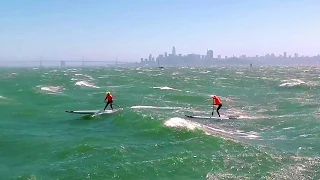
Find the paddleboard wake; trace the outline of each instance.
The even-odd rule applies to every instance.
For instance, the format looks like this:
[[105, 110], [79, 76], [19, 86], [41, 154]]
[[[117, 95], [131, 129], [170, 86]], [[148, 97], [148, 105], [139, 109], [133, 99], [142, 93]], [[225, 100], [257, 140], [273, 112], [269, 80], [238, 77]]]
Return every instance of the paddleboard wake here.
[[231, 119], [237, 119], [237, 116], [223, 116], [219, 117], [213, 116], [204, 116], [190, 115], [184, 115], [189, 118], [204, 119], [212, 119], [216, 120]]

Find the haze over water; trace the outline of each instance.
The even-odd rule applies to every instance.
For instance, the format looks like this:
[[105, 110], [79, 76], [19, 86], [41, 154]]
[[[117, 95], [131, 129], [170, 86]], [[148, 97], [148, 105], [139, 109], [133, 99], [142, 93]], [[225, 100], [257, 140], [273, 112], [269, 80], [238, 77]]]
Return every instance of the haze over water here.
[[[319, 67], [213, 67], [211, 68], [51, 68], [3, 68], [0, 72], [0, 110], [1, 114], [0, 137], [0, 179], [216, 179], [320, 179], [320, 152], [319, 81]], [[116, 108], [123, 108], [121, 112], [91, 118], [64, 112], [66, 110], [102, 109], [106, 90], [114, 95]], [[239, 114], [239, 119], [217, 121], [211, 120], [189, 119], [183, 115], [210, 115], [212, 109], [210, 95], [218, 94], [223, 101], [222, 114]]]

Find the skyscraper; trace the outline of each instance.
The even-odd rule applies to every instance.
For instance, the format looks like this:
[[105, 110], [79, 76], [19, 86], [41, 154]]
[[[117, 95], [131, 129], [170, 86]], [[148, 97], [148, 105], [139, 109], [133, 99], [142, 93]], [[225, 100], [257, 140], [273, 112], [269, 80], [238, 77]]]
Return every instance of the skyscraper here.
[[173, 46], [172, 51], [172, 55], [175, 56], [176, 56], [176, 51], [175, 46]]
[[207, 50], [207, 58], [209, 59], [213, 59], [213, 50]]
[[152, 61], [152, 55], [150, 53], [149, 57], [149, 61]]
[[283, 54], [284, 59], [285, 58], [287, 58], [287, 53], [285, 51]]

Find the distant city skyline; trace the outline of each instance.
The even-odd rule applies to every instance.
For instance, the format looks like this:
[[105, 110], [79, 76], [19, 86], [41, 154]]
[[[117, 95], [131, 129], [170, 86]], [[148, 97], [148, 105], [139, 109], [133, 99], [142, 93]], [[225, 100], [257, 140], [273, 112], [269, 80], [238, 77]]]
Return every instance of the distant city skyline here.
[[284, 51], [282, 54], [269, 53], [262, 55], [248, 56], [244, 54], [240, 56], [226, 56], [218, 55], [214, 56], [214, 51], [208, 48], [206, 54], [198, 54], [194, 53], [182, 54], [173, 45], [171, 53], [165, 52], [157, 56], [153, 56], [151, 53], [147, 58], [141, 58], [139, 63], [137, 60], [129, 62], [118, 61], [118, 59], [112, 60], [111, 61], [106, 59], [102, 60], [91, 59], [77, 59], [51, 60], [51, 61], [41, 59], [29, 61], [0, 61], [0, 67], [8, 67], [12, 66], [17, 67], [35, 67], [56, 66], [60, 64], [61, 67], [70, 66], [82, 67], [89, 66], [107, 66], [116, 67], [120, 66], [125, 67], [130, 67], [134, 66], [143, 67], [174, 67], [189, 66], [198, 67], [223, 66], [233, 66], [246, 65], [244, 66], [261, 65], [320, 65], [320, 54], [314, 56], [310, 56], [300, 55], [299, 53], [295, 53], [291, 55]]
[[214, 51], [209, 49], [208, 48], [206, 54], [194, 54], [196, 53], [183, 54], [179, 53], [175, 46], [172, 47], [172, 52], [170, 53], [165, 52], [155, 57], [151, 54], [149, 54], [148, 58], [140, 58], [140, 64], [144, 66], [156, 66], [160, 67], [165, 66], [204, 66], [227, 65], [241, 65], [250, 64], [250, 67], [252, 64], [265, 65], [282, 65], [286, 64], [288, 65], [292, 64], [316, 65], [320, 65], [320, 53], [315, 56], [309, 56], [299, 55], [299, 53], [295, 53], [292, 55], [290, 55], [286, 52], [277, 55], [273, 53], [268, 53], [264, 55], [246, 56], [248, 55], [243, 54], [240, 56], [227, 56], [217, 55], [214, 58]]
[[41, 59], [45, 60], [86, 59], [105, 60], [136, 61], [148, 54], [153, 54], [155, 57], [171, 50], [167, 48], [173, 45], [177, 48], [177, 54], [206, 54], [206, 49], [213, 49], [213, 56], [234, 56], [238, 57], [244, 54], [248, 56], [264, 55], [269, 53], [282, 54], [286, 51], [289, 56], [297, 53], [307, 56], [316, 56], [319, 52], [320, 32], [320, 24], [318, 18], [320, 14], [320, 0], [307, 0], [303, 1], [293, 0], [267, 0], [263, 1], [249, 0], [244, 1], [232, 0], [223, 1], [215, 0], [169, 0], [157, 0], [151, 1], [137, 0], [133, 3], [128, 0], [118, 1], [114, 0], [106, 1], [99, 0], [87, 1], [80, 1], [48, 0], [44, 1], [24, 0], [11, 0], [9, 1], [0, 1], [0, 60], [30, 60]]
[[[249, 56], [245, 54], [241, 54], [240, 56], [231, 55], [233, 56], [224, 56], [220, 54], [216, 53], [217, 54], [216, 57], [213, 55], [215, 54], [213, 50], [209, 49], [208, 48], [206, 54], [198, 54], [190, 52], [190, 53], [184, 55], [200, 55], [203, 59], [205, 55], [211, 59], [216, 58], [219, 59], [225, 59], [233, 57], [244, 58], [259, 58], [278, 57], [289, 58], [308, 57], [320, 57], [320, 51], [319, 49], [319, 53], [312, 56], [300, 54], [298, 52], [292, 53], [294, 54], [289, 54], [286, 52], [285, 52], [278, 54], [272, 53], [274, 52], [267, 53], [263, 55], [259, 55]], [[166, 57], [171, 55], [176, 56], [183, 56], [183, 54], [179, 53], [178, 54], [175, 46], [172, 46], [172, 50], [171, 54], [168, 54], [168, 52], [164, 52], [162, 55], [161, 53], [157, 56], [160, 57]], [[154, 56], [151, 54], [149, 54], [149, 58], [140, 58], [140, 62], [143, 61], [149, 61], [154, 60]]]

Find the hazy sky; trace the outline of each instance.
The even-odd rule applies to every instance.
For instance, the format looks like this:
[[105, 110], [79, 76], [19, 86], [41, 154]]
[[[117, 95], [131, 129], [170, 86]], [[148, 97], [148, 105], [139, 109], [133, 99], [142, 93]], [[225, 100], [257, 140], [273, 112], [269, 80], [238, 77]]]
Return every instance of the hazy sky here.
[[205, 54], [207, 49], [212, 49], [215, 55], [229, 56], [234, 55], [238, 56], [242, 54], [253, 55], [262, 55], [273, 52], [277, 54], [285, 51], [289, 54], [296, 52], [307, 55], [315, 55], [320, 53], [320, 0], [314, 0], [169, 0], [0, 0], [0, 61], [4, 59], [44, 59], [79, 59], [83, 57], [87, 59], [103, 59], [114, 60], [117, 56], [119, 61], [138, 61], [142, 57], [147, 57], [151, 53], [156, 56], [165, 52], [171, 52], [172, 46], [176, 46], [177, 53], [196, 53]]

